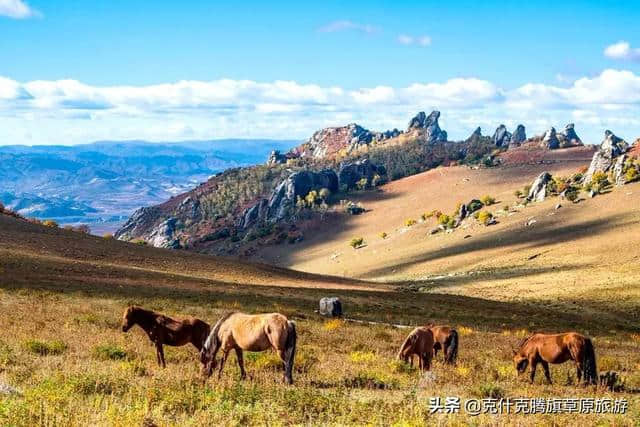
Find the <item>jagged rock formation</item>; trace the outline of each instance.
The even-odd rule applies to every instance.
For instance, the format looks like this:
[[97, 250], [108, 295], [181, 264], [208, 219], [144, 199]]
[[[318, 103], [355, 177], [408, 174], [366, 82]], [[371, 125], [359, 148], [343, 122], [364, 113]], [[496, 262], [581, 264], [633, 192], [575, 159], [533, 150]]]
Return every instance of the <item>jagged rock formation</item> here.
[[369, 159], [364, 159], [359, 161], [348, 163], [344, 163], [340, 165], [338, 176], [340, 186], [349, 189], [356, 187], [357, 182], [364, 178], [367, 180], [367, 185], [371, 185], [374, 176], [377, 175], [384, 178], [386, 175], [386, 171], [384, 167], [373, 164]]
[[511, 137], [509, 145], [510, 148], [519, 146], [526, 141], [527, 137], [526, 136], [525, 126], [519, 123]]
[[576, 133], [574, 129], [574, 125], [575, 124], [571, 123], [566, 125], [564, 130], [557, 134], [557, 137], [559, 141], [559, 148], [566, 148], [571, 147], [580, 146], [584, 145], [581, 140]]
[[591, 163], [584, 177], [584, 183], [586, 184], [590, 183], [594, 173], [599, 172], [608, 172], [612, 167], [616, 158], [629, 150], [629, 144], [625, 141], [614, 134], [609, 130], [606, 130], [604, 139], [598, 151], [594, 155]]
[[415, 131], [416, 130], [424, 132], [426, 141], [429, 144], [433, 144], [439, 142], [443, 142], [447, 141], [447, 132], [440, 129], [438, 122], [440, 115], [439, 111], [434, 110], [427, 116], [424, 112], [420, 112], [409, 121], [407, 132]]
[[555, 149], [559, 148], [560, 144], [560, 142], [557, 137], [556, 131], [554, 127], [551, 127], [550, 129], [546, 131], [542, 139], [542, 143], [543, 147], [550, 149]]
[[513, 135], [509, 132], [504, 124], [501, 124], [496, 130], [492, 138], [494, 144], [498, 147], [508, 146]]
[[332, 192], [338, 191], [338, 178], [336, 174], [333, 170], [324, 170], [319, 172], [305, 171], [296, 172], [292, 174], [275, 188], [268, 199], [261, 199], [254, 204], [243, 211], [234, 225], [241, 229], [246, 229], [258, 222], [268, 222], [272, 223], [284, 220], [293, 214], [298, 197], [303, 198], [312, 190], [318, 190], [325, 188]]
[[455, 227], [458, 227], [462, 222], [468, 215], [467, 205], [463, 203], [464, 204], [461, 204], [456, 214], [455, 221]]
[[474, 139], [475, 138], [482, 137], [481, 127], [477, 127], [467, 139], [468, 140]]
[[394, 130], [389, 130], [382, 132], [377, 132], [373, 134], [374, 136], [374, 140], [379, 141], [384, 141], [388, 139], [394, 138], [402, 134], [403, 133], [396, 128], [392, 129]]
[[531, 186], [529, 193], [526, 198], [526, 200], [531, 201], [542, 201], [546, 198], [547, 192], [547, 185], [552, 179], [552, 175], [548, 172], [544, 171], [534, 181]]
[[286, 155], [281, 154], [279, 150], [272, 150], [267, 160], [266, 164], [269, 166], [286, 163], [287, 159]]

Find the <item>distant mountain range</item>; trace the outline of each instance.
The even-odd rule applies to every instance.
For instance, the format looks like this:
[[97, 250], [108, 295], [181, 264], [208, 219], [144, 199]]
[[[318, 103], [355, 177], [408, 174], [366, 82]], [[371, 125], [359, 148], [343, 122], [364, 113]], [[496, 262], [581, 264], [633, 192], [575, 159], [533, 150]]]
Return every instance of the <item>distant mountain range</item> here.
[[102, 141], [89, 144], [70, 146], [0, 146], [0, 202], [23, 215], [43, 219], [53, 219], [62, 224], [88, 224], [94, 232], [114, 231], [137, 208], [158, 203], [192, 188], [212, 175], [228, 168], [264, 162], [271, 150], [288, 149], [298, 141], [256, 139], [252, 140], [228, 139], [224, 140], [154, 143], [139, 141]]

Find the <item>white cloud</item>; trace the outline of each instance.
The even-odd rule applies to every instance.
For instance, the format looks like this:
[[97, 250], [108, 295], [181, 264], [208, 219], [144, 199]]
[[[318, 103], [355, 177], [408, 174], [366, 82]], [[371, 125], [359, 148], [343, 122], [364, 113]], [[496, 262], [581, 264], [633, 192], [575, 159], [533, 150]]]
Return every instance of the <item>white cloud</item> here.
[[359, 23], [348, 20], [338, 20], [329, 23], [319, 28], [318, 31], [327, 33], [345, 31], [351, 30], [365, 33], [370, 34], [378, 32], [379, 30], [378, 28], [372, 25]]
[[432, 41], [430, 37], [425, 35], [421, 36], [412, 36], [404, 34], [400, 34], [397, 38], [398, 43], [405, 45], [415, 45], [425, 47], [430, 46]]
[[403, 87], [381, 86], [350, 89], [289, 81], [260, 82], [245, 80], [184, 81], [144, 86], [93, 86], [74, 80], [20, 82], [0, 76], [0, 144], [19, 143], [78, 143], [101, 139], [132, 139], [167, 140], [187, 135], [195, 139], [244, 137], [305, 138], [318, 128], [356, 122], [375, 130], [404, 127], [411, 116], [422, 110], [441, 109], [442, 123], [452, 138], [463, 139], [479, 124], [487, 134], [502, 122], [512, 127], [519, 123], [527, 125], [528, 134], [541, 132], [548, 126], [562, 127], [566, 123], [575, 121], [579, 133], [586, 141], [599, 142], [603, 129], [609, 127], [632, 140], [640, 135], [640, 76], [630, 71], [608, 69], [593, 77], [584, 77], [566, 85], [528, 83], [512, 89], [502, 88], [490, 81], [474, 78], [455, 78], [442, 82], [418, 82]]
[[607, 46], [604, 51], [604, 55], [612, 59], [621, 60], [636, 61], [640, 61], [640, 48], [632, 48], [628, 41], [621, 41], [614, 44]]
[[32, 17], [39, 16], [39, 12], [33, 9], [25, 2], [21, 0], [0, 0], [0, 16], [4, 16], [15, 19], [24, 19]]

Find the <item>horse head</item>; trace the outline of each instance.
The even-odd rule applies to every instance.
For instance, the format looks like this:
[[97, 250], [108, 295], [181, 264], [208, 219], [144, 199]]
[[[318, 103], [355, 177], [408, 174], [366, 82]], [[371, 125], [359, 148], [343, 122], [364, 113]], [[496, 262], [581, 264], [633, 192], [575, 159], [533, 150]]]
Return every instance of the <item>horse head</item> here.
[[210, 377], [217, 364], [216, 359], [216, 355], [219, 345], [219, 341], [217, 335], [217, 330], [213, 330], [209, 335], [205, 341], [200, 351], [200, 361], [202, 364], [202, 373], [206, 378]]
[[138, 307], [134, 306], [129, 306], [125, 311], [123, 315], [122, 324], [122, 332], [126, 332], [136, 323], [135, 318], [135, 314], [137, 311]]
[[525, 372], [527, 368], [529, 362], [527, 356], [523, 355], [520, 351], [513, 350], [513, 360], [516, 370], [518, 374], [519, 375]]

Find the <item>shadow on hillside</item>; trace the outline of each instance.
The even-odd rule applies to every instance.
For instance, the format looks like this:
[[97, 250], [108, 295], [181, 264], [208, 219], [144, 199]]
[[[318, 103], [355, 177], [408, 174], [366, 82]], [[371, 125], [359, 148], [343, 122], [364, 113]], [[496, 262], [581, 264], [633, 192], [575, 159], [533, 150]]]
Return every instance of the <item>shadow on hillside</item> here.
[[[538, 248], [547, 245], [574, 241], [583, 237], [590, 236], [603, 232], [614, 226], [618, 227], [638, 222], [633, 220], [622, 221], [628, 215], [620, 214], [610, 217], [567, 225], [559, 225], [560, 219], [547, 220], [537, 223], [531, 227], [511, 228], [486, 234], [481, 237], [475, 237], [453, 245], [415, 256], [403, 262], [374, 269], [361, 277], [366, 278], [373, 278], [399, 272], [403, 269], [426, 262], [467, 253], [502, 247], [519, 246], [518, 251]], [[523, 256], [523, 261], [532, 254], [527, 252]]]
[[430, 290], [459, 286], [478, 281], [512, 279], [528, 277], [552, 272], [557, 273], [578, 270], [586, 266], [583, 264], [570, 264], [570, 265], [526, 268], [524, 267], [504, 267], [494, 268], [461, 274], [447, 275], [439, 275], [422, 279], [408, 281], [399, 281], [398, 285], [410, 285], [413, 287], [424, 287]]

